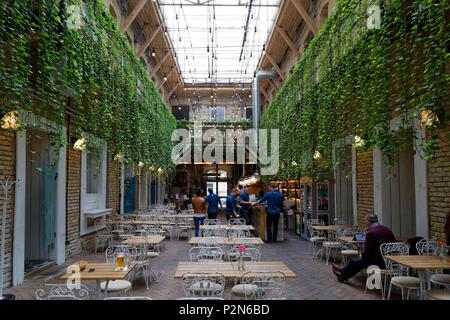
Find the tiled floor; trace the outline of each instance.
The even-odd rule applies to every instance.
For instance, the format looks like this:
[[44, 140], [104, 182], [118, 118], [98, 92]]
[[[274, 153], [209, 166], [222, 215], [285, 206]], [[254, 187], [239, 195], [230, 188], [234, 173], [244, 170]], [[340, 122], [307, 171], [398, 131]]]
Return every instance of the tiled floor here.
[[[365, 285], [360, 275], [356, 276], [347, 283], [339, 283], [331, 270], [331, 265], [326, 265], [324, 261], [313, 259], [309, 250], [309, 243], [295, 235], [285, 233], [286, 241], [273, 244], [264, 244], [262, 250], [262, 260], [281, 260], [297, 274], [297, 278], [286, 282], [286, 292], [285, 296], [289, 299], [330, 299], [334, 300], [371, 299], [381, 299], [380, 291], [364, 292]], [[180, 281], [173, 278], [179, 261], [189, 261], [188, 253], [190, 246], [186, 240], [166, 240], [161, 254], [158, 259], [161, 272], [161, 281], [157, 283], [152, 283], [148, 292], [142, 279], [137, 279], [133, 286], [133, 295], [140, 296], [147, 296], [153, 299], [174, 299], [184, 296]], [[6, 293], [12, 293], [16, 295], [16, 299], [34, 299], [34, 290], [44, 282], [56, 284], [56, 279], [65, 269], [59, 266], [44, 275], [37, 276], [32, 280], [27, 280], [20, 286], [6, 289]], [[68, 264], [78, 260], [104, 262], [104, 254], [100, 253], [96, 254], [92, 253], [74, 258]], [[225, 289], [224, 298], [230, 299], [231, 282]], [[95, 293], [95, 282], [85, 282], [91, 289]]]

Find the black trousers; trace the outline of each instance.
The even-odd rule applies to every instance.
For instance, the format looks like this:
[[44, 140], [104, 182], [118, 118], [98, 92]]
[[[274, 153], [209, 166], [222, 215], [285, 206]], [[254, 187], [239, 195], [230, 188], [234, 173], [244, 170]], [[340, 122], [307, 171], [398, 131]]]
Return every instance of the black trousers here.
[[278, 225], [280, 216], [280, 214], [267, 214], [266, 217], [267, 240], [268, 241], [277, 240], [278, 229]]
[[341, 272], [343, 276], [344, 280], [348, 280], [362, 270], [373, 264], [366, 260], [362, 258], [354, 258], [350, 260], [350, 261], [346, 266], [341, 269]]
[[244, 218], [246, 221], [246, 225], [249, 225], [250, 224], [249, 213], [241, 210], [240, 213], [240, 218]]
[[209, 213], [208, 211], [208, 219], [217, 219], [218, 213]]

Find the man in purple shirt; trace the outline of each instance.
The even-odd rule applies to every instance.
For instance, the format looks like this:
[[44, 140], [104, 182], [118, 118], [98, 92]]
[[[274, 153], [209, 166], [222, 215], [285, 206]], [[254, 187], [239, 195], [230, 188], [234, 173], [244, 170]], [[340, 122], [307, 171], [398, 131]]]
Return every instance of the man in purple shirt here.
[[345, 267], [341, 268], [334, 264], [333, 265], [333, 272], [337, 277], [340, 282], [346, 281], [363, 269], [364, 269], [371, 265], [376, 265], [382, 269], [386, 268], [385, 267], [384, 261], [380, 251], [381, 244], [385, 243], [396, 242], [395, 236], [389, 228], [379, 223], [377, 215], [373, 214], [366, 216], [367, 233], [366, 234], [365, 246], [360, 258], [353, 258]]

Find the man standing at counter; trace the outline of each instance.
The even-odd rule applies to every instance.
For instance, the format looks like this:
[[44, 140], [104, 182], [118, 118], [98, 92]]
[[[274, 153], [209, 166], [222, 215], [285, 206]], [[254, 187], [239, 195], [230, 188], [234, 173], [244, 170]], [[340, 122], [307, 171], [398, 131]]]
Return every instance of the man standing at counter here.
[[254, 205], [261, 203], [267, 202], [266, 217], [267, 238], [267, 242], [277, 242], [278, 230], [278, 225], [280, 216], [283, 206], [283, 197], [281, 193], [276, 189], [271, 182], [268, 187], [269, 191], [258, 201], [251, 203]]
[[251, 204], [248, 192], [248, 189], [245, 185], [239, 195], [238, 203], [241, 205], [240, 212], [240, 216], [246, 220], [247, 225], [251, 224], [250, 221], [250, 210], [251, 210], [250, 206]]
[[237, 204], [236, 197], [238, 196], [239, 192], [239, 190], [237, 189], [232, 189], [231, 194], [228, 195], [226, 199], [226, 217], [228, 221], [231, 218], [235, 218], [239, 216], [236, 213], [236, 208]]

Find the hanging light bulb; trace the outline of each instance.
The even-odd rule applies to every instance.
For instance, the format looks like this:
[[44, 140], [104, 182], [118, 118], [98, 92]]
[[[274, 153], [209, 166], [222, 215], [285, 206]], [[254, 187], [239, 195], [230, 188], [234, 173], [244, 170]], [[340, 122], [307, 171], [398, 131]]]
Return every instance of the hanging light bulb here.
[[314, 159], [317, 160], [321, 159], [322, 157], [321, 153], [317, 150], [316, 150], [313, 156]]
[[141, 168], [145, 166], [144, 162], [140, 161], [138, 164], [139, 167]]
[[359, 148], [364, 146], [365, 142], [360, 136], [355, 136], [354, 139], [354, 144], [355, 148]]
[[155, 57], [156, 55], [155, 49], [153, 49], [152, 52], [152, 57]]
[[86, 147], [86, 142], [85, 138], [79, 138], [74, 144], [73, 148], [76, 150], [81, 151], [83, 151]]
[[263, 56], [266, 52], [266, 48], [264, 43], [263, 47], [263, 51], [262, 49]]
[[17, 130], [21, 127], [20, 122], [19, 115], [17, 111], [11, 111], [7, 113], [2, 117], [1, 122], [2, 123], [1, 128], [6, 129], [10, 129]]
[[164, 81], [167, 81], [167, 77], [165, 73], [164, 76]]

